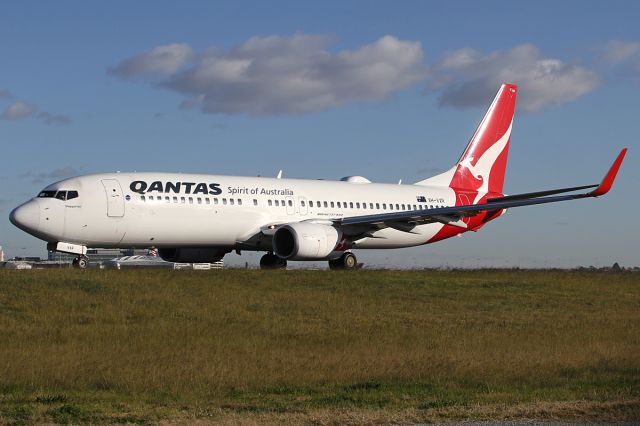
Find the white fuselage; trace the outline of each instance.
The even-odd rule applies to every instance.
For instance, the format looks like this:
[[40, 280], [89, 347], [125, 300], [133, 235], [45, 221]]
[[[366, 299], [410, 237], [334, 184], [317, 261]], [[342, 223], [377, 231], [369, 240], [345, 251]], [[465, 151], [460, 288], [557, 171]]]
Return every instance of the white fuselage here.
[[[62, 241], [92, 247], [185, 247], [212, 246], [246, 250], [271, 250], [264, 241], [255, 237], [272, 225], [304, 221], [329, 221], [347, 217], [423, 209], [455, 205], [455, 192], [447, 187], [438, 187], [334, 181], [188, 174], [146, 173], [112, 173], [88, 175], [64, 180], [49, 186], [42, 191], [77, 191], [78, 196], [68, 200], [37, 196], [26, 203], [35, 204], [33, 222], [26, 231], [48, 242]], [[439, 223], [431, 223], [418, 226], [407, 232], [387, 227], [371, 233], [353, 244], [353, 248], [396, 248], [425, 244], [444, 226]]]

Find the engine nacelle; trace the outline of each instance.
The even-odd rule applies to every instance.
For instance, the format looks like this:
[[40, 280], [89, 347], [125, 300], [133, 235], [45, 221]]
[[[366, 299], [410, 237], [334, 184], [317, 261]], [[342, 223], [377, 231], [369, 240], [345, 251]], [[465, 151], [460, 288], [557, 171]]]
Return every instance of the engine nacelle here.
[[279, 227], [276, 231], [273, 237], [273, 251], [279, 257], [284, 259], [299, 260], [313, 260], [326, 259], [334, 250], [342, 235], [336, 228], [326, 225], [310, 223], [294, 223]]
[[218, 247], [196, 247], [192, 248], [161, 248], [158, 250], [158, 254], [163, 260], [171, 262], [182, 263], [211, 263], [216, 262], [222, 259], [226, 253], [230, 252], [232, 250]]

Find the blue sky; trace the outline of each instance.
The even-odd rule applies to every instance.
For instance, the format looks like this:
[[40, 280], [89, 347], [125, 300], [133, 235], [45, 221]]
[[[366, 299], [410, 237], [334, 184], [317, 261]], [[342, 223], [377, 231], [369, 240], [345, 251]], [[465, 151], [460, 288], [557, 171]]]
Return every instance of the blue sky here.
[[[623, 145], [631, 148], [613, 191], [605, 198], [514, 210], [476, 233], [425, 247], [381, 252], [360, 251], [360, 259], [369, 264], [415, 266], [560, 266], [625, 264], [640, 265], [640, 226], [631, 217], [640, 206], [637, 195], [640, 73], [640, 5], [636, 2], [390, 2], [372, 1], [350, 2], [22, 2], [0, 5], [0, 142], [1, 146], [0, 241], [8, 255], [45, 254], [44, 244], [10, 225], [8, 212], [47, 184], [73, 174], [120, 170], [193, 172], [247, 175], [274, 175], [283, 168], [285, 176], [333, 179], [356, 173], [380, 182], [413, 182], [450, 167], [458, 157], [502, 80], [520, 83], [521, 91], [513, 133], [505, 191], [513, 193], [598, 182]], [[258, 257], [230, 255], [228, 261], [254, 263]], [[251, 73], [241, 66], [254, 63]]]

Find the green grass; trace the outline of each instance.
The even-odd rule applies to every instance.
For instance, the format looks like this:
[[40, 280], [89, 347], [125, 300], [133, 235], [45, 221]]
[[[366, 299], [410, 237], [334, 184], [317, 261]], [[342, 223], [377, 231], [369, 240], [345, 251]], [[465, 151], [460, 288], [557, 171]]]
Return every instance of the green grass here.
[[521, 417], [627, 420], [640, 419], [640, 274], [554, 271], [363, 271], [355, 272], [299, 271], [108, 271], [94, 270], [16, 271], [0, 270], [0, 423], [54, 422], [59, 423], [142, 423], [199, 419], [225, 423], [363, 423]]

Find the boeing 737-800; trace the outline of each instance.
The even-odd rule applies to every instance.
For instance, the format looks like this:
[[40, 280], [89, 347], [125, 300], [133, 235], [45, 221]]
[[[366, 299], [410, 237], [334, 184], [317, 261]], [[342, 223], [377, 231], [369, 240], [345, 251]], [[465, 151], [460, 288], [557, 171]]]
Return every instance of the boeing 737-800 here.
[[433, 243], [468, 231], [477, 231], [488, 222], [500, 216], [509, 208], [601, 196], [609, 191], [626, 153], [623, 148], [601, 184], [558, 189], [515, 195], [503, 195], [503, 187], [517, 92], [516, 85], [503, 84], [458, 162], [447, 172], [411, 185], [373, 183], [358, 175], [337, 181], [165, 173], [114, 173], [86, 175], [63, 180], [47, 186], [35, 197], [13, 210], [9, 218], [14, 225], [48, 243], [47, 249], [76, 254], [75, 266], [87, 267], [87, 247], [118, 248], [143, 248], [155, 246], [163, 259], [176, 262], [214, 262], [233, 250], [266, 251], [259, 264], [264, 268], [285, 268], [287, 261], [328, 260], [330, 268], [355, 268], [357, 263], [352, 249], [389, 249]]

